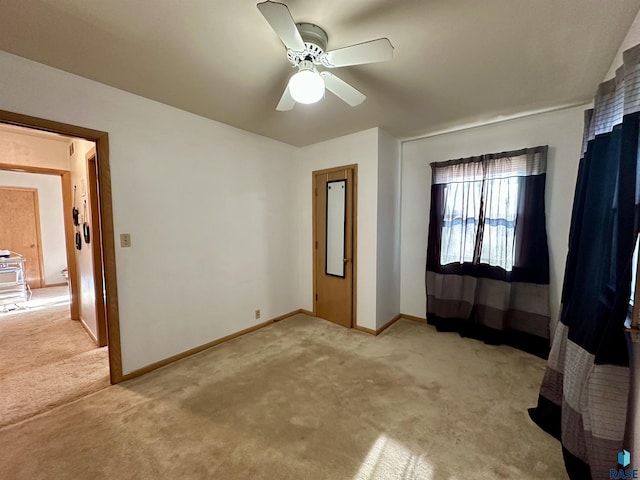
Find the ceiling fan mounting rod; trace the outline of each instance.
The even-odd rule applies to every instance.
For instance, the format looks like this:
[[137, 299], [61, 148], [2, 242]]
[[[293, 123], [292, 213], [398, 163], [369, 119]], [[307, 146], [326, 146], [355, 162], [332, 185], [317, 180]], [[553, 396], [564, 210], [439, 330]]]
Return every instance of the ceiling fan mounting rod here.
[[317, 46], [322, 50], [325, 51], [327, 47], [328, 41], [328, 36], [326, 32], [320, 27], [314, 24], [308, 23], [297, 23], [296, 25], [305, 43], [311, 43]]

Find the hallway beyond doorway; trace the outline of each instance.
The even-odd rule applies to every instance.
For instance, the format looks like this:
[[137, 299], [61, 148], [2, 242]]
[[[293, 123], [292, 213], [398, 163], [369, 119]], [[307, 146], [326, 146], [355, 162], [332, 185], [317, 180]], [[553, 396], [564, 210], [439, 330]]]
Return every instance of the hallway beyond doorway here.
[[36, 289], [27, 309], [15, 310], [0, 314], [0, 427], [15, 423], [109, 386], [109, 371], [107, 347], [98, 348], [79, 322], [70, 319], [68, 290], [66, 286]]

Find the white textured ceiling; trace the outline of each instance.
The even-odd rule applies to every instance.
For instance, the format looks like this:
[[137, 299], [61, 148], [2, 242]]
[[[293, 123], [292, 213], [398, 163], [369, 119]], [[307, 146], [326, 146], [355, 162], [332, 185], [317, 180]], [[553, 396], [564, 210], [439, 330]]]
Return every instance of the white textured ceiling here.
[[0, 49], [170, 105], [294, 145], [306, 145], [379, 125], [401, 139], [502, 115], [588, 101], [593, 97], [640, 6], [639, 0], [284, 0], [296, 21], [318, 24], [328, 32], [330, 49], [387, 36], [395, 47], [393, 60], [384, 63], [341, 68], [332, 71], [367, 95], [367, 101], [352, 109], [328, 93], [324, 100], [314, 105], [298, 105], [290, 112], [274, 111], [289, 76], [294, 73], [286, 59], [284, 48], [256, 7], [256, 0], [0, 0]]

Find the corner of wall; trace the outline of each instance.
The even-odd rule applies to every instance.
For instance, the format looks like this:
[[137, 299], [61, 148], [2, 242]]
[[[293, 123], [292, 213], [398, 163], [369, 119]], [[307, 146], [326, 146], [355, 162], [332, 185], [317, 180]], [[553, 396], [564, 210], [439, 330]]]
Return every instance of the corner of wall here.
[[615, 76], [615, 72], [618, 67], [622, 65], [622, 59], [624, 51], [639, 43], [640, 43], [640, 12], [639, 10], [618, 50], [607, 73], [603, 79], [604, 81]]
[[376, 328], [380, 329], [400, 313], [400, 283], [401, 279], [400, 270], [400, 186], [401, 182], [400, 175], [400, 141], [379, 127], [378, 132], [377, 191], [377, 223], [376, 270]]

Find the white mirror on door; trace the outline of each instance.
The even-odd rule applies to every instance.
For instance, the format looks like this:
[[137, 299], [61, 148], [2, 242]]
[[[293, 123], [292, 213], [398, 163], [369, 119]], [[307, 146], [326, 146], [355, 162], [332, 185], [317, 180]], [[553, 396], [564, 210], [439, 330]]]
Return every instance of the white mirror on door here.
[[326, 274], [341, 277], [345, 276], [345, 244], [346, 184], [346, 179], [327, 182], [326, 241]]

